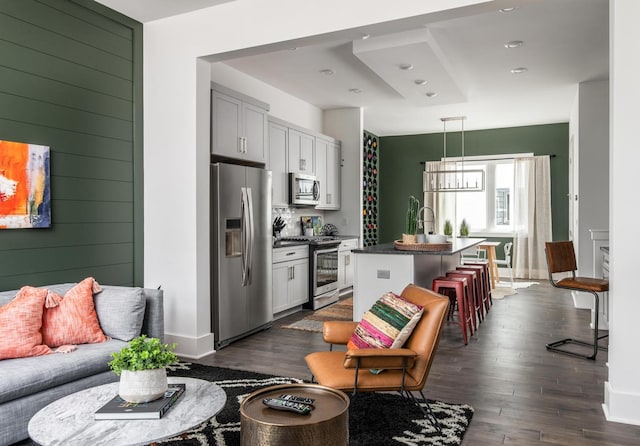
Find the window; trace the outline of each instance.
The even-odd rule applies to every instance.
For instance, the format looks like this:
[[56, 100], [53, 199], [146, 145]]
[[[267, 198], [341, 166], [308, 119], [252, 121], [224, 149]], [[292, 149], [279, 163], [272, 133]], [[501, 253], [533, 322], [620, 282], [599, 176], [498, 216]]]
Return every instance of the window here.
[[514, 186], [514, 164], [513, 157], [506, 158], [490, 159], [479, 157], [473, 157], [464, 159], [464, 164], [460, 161], [456, 161], [457, 169], [472, 170], [482, 169], [485, 173], [485, 190], [480, 192], [465, 192], [445, 193], [454, 195], [455, 205], [455, 217], [451, 221], [457, 221], [459, 225], [463, 218], [467, 221], [473, 234], [485, 234], [489, 235], [508, 234], [513, 233], [513, 220], [514, 210], [513, 206]]

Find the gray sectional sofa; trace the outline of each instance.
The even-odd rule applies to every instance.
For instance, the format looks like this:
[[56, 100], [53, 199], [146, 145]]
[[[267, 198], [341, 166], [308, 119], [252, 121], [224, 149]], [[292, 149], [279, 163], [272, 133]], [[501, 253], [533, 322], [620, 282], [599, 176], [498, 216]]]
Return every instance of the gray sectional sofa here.
[[[102, 291], [94, 295], [95, 308], [103, 332], [112, 339], [102, 343], [79, 345], [77, 350], [71, 353], [57, 353], [41, 356], [0, 360], [0, 445], [7, 445], [28, 438], [27, 426], [30, 419], [37, 411], [55, 400], [80, 390], [118, 380], [118, 376], [111, 372], [107, 364], [111, 359], [110, 354], [128, 345], [128, 341], [143, 333], [164, 340], [163, 291], [152, 289], [101, 285]], [[18, 290], [0, 292], [0, 307], [13, 299]], [[76, 284], [42, 286], [62, 295]]]

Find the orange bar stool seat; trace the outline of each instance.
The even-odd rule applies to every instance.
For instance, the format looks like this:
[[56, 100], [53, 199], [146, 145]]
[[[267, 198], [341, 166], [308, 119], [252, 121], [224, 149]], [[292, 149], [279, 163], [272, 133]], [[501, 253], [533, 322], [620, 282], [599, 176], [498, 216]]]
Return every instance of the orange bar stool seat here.
[[[457, 304], [459, 323], [461, 327], [464, 343], [466, 346], [468, 343], [467, 327], [471, 335], [473, 335], [473, 326], [471, 317], [469, 313], [469, 303], [468, 283], [466, 278], [456, 278], [438, 277], [432, 280], [432, 290], [438, 293], [449, 297], [451, 301]], [[452, 299], [452, 293], [455, 294], [455, 300]], [[454, 305], [451, 305], [451, 309], [453, 310]]]

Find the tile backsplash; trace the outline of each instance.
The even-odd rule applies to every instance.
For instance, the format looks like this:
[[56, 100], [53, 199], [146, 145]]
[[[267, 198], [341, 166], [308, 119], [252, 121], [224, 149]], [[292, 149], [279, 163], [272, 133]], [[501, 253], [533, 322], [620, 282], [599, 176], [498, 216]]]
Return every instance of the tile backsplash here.
[[286, 225], [281, 234], [283, 237], [303, 235], [300, 216], [319, 216], [321, 220], [325, 216], [311, 208], [280, 207], [274, 207], [272, 210], [272, 222], [276, 217], [280, 217], [285, 221]]

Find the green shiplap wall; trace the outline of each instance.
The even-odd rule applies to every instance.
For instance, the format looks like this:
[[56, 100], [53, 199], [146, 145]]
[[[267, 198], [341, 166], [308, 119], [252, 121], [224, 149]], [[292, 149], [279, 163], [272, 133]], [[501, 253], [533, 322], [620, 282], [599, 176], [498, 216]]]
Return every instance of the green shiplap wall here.
[[50, 146], [51, 156], [52, 227], [48, 229], [0, 229], [0, 290], [15, 289], [27, 284], [36, 286], [62, 282], [75, 282], [91, 275], [104, 284], [127, 285], [143, 285], [142, 95], [142, 25], [89, 0], [0, 0], [0, 139]]
[[[380, 169], [379, 231], [380, 243], [386, 243], [400, 238], [405, 225], [404, 221], [408, 196], [413, 195], [422, 199], [422, 172], [425, 166], [419, 162], [438, 160], [443, 156], [443, 133], [380, 137]], [[553, 124], [472, 131], [465, 131], [465, 156], [490, 155], [531, 152], [537, 155], [556, 155], [550, 160], [552, 181], [551, 188], [553, 235], [554, 240], [567, 239], [569, 234], [568, 195], [568, 172], [569, 128], [568, 123]], [[447, 131], [447, 156], [461, 156], [461, 133]], [[498, 256], [502, 258], [504, 253], [498, 252]]]

